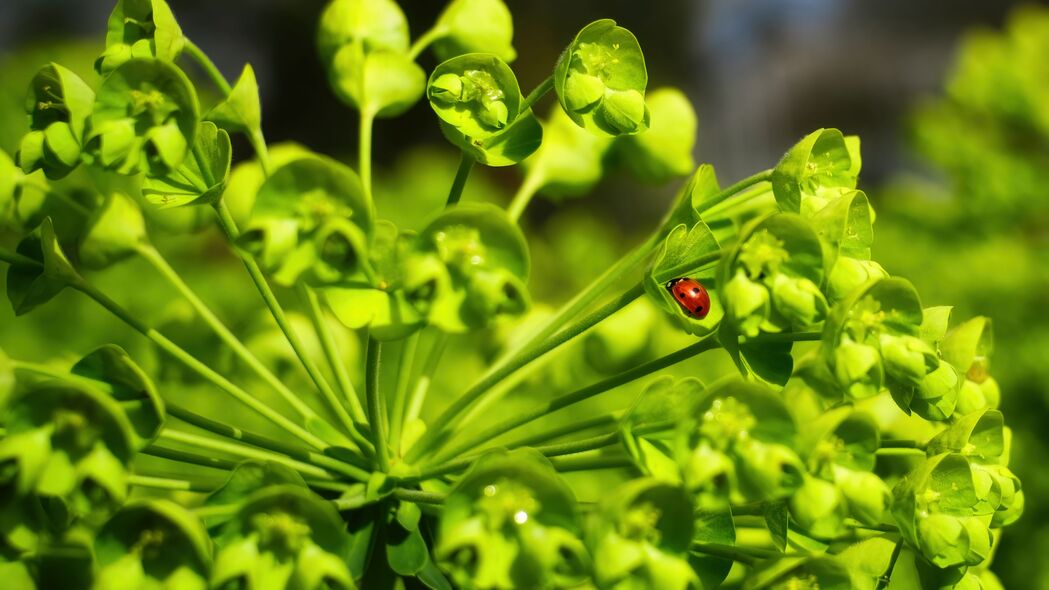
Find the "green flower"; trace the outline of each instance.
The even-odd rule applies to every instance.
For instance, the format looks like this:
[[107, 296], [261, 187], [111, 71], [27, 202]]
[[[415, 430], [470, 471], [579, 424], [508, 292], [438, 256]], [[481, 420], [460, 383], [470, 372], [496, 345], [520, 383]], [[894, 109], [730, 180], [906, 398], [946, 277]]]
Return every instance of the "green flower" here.
[[37, 72], [32, 81], [26, 101], [26, 111], [30, 118], [30, 130], [22, 139], [18, 155], [18, 163], [26, 174], [42, 169], [48, 178], [57, 179], [64, 177], [79, 164], [86, 120], [91, 113], [95, 97], [94, 92], [76, 74], [57, 64], [52, 63]]
[[[791, 148], [774, 169], [771, 181], [776, 200], [783, 211], [799, 213], [803, 210], [802, 201], [813, 198], [823, 202], [839, 194], [844, 190], [855, 189], [860, 167], [859, 142], [855, 137], [846, 137], [838, 129], [819, 129], [808, 135]], [[805, 209], [812, 211], [821, 207], [806, 205]]]
[[431, 106], [440, 118], [466, 136], [475, 139], [485, 139], [504, 129], [518, 117], [523, 99], [515, 76], [507, 64], [494, 55], [477, 53], [462, 55], [441, 63], [431, 75], [427, 87], [427, 93]]
[[195, 138], [199, 111], [195, 91], [183, 72], [170, 63], [150, 58], [135, 58], [124, 63], [107, 77], [99, 90], [93, 111], [88, 120], [84, 144], [86, 162], [127, 175], [147, 172], [154, 176], [162, 176], [178, 167], [186, 157]]
[[119, 0], [108, 20], [105, 52], [95, 61], [95, 69], [102, 75], [108, 74], [131, 59], [138, 58], [154, 58], [170, 62], [175, 60], [185, 47], [186, 40], [170, 8], [165, 0]]
[[578, 534], [575, 498], [544, 457], [529, 448], [510, 452], [496, 451], [483, 456], [462, 478], [447, 498], [440, 518], [435, 556], [441, 568], [448, 572], [458, 586], [466, 588], [524, 588], [529, 587], [562, 588], [574, 586], [584, 581], [589, 567], [589, 558]]
[[608, 19], [592, 22], [583, 28], [559, 59], [554, 76], [554, 87], [564, 110], [576, 124], [596, 134], [614, 136], [636, 134], [648, 128], [650, 115], [644, 99], [648, 76], [641, 48], [631, 32]]

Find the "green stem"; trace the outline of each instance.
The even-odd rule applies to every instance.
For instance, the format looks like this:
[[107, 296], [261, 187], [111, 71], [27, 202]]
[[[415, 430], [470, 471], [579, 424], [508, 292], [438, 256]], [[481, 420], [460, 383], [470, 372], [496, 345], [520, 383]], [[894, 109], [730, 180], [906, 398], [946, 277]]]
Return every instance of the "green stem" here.
[[915, 440], [901, 439], [882, 439], [880, 446], [882, 448], [897, 448], [920, 449], [925, 450], [926, 445]]
[[507, 209], [507, 213], [509, 217], [513, 222], [517, 223], [533, 197], [543, 186], [545, 180], [539, 167], [532, 167], [526, 174], [526, 175]]
[[[355, 456], [353, 461], [334, 461], [330, 457], [305, 449], [274, 440], [258, 434], [240, 429], [195, 413], [180, 406], [168, 403], [167, 410], [169, 414], [189, 424], [230, 439], [258, 447], [296, 460], [321, 466], [359, 480], [366, 480], [369, 475], [366, 464]], [[345, 454], [339, 456], [348, 458]]]
[[643, 284], [639, 282], [623, 294], [544, 341], [523, 350], [520, 354], [488, 373], [465, 392], [454, 402], [432, 423], [434, 427], [426, 432], [408, 452], [405, 459], [411, 463], [432, 450], [433, 446], [441, 442], [462, 412], [467, 409], [483, 396], [493, 387], [515, 372], [585, 332], [641, 296], [644, 291]]
[[390, 428], [390, 443], [396, 455], [400, 455], [402, 431], [404, 424], [409, 386], [419, 337], [419, 333], [415, 332], [402, 342], [401, 351], [398, 367], [398, 372], [393, 401], [389, 416]]
[[553, 75], [551, 75], [545, 79], [525, 97], [520, 109], [522, 113], [532, 108], [538, 100], [542, 98], [546, 94], [554, 87], [554, 80]]
[[700, 214], [707, 213], [712, 214], [717, 211], [716, 206], [729, 198], [746, 189], [765, 181], [770, 181], [773, 170], [768, 169], [749, 176], [724, 189], [716, 195], [709, 199], [703, 202], [699, 210]]
[[448, 334], [438, 331], [435, 337], [416, 383], [412, 391], [405, 418], [405, 424], [419, 418], [424, 403], [435, 373], [448, 342]]
[[239, 463], [238, 461], [216, 456], [200, 454], [182, 450], [159, 446], [154, 443], [139, 451], [143, 454], [172, 461], [225, 471], [231, 471], [236, 468]]
[[576, 421], [557, 427], [538, 432], [532, 435], [518, 438], [501, 445], [509, 449], [513, 449], [540, 444], [565, 436], [591, 429], [616, 424], [622, 416], [622, 412], [613, 412], [608, 414], [603, 414], [593, 418]]
[[138, 474], [128, 474], [127, 483], [132, 486], [178, 491], [187, 491], [205, 493], [211, 492], [219, 487], [222, 483], [221, 481], [207, 482], [194, 481], [186, 479], [179, 479], [160, 477], [156, 477]]
[[389, 452], [386, 437], [385, 421], [382, 417], [383, 412], [382, 401], [379, 390], [379, 380], [381, 343], [373, 338], [369, 338], [367, 346], [366, 363], [366, 388], [367, 410], [371, 427], [372, 439], [380, 469], [385, 473], [389, 472], [390, 464]]
[[401, 488], [396, 488], [393, 495], [400, 500], [407, 501], [415, 503], [432, 504], [438, 505], [443, 503], [446, 497], [444, 493], [430, 492]]
[[150, 340], [162, 350], [214, 385], [289, 433], [318, 449], [323, 449], [327, 447], [326, 443], [257, 399], [194, 357], [156, 330], [145, 325], [109, 297], [81, 277], [70, 285], [94, 300], [123, 322]]
[[187, 300], [197, 313], [211, 329], [235, 354], [243, 362], [257, 375], [268, 384], [290, 405], [303, 417], [316, 417], [316, 413], [293, 392], [256, 357], [222, 322], [182, 279], [155, 247], [147, 243], [137, 248], [139, 254], [148, 262]]
[[709, 336], [691, 345], [657, 359], [650, 361], [588, 386], [550, 400], [528, 411], [520, 411], [488, 428], [474, 434], [460, 443], [442, 451], [436, 461], [447, 460], [469, 450], [478, 448], [482, 445], [508, 432], [552, 413], [666, 368], [717, 347], [719, 342], [713, 336]]
[[262, 450], [245, 445], [207, 437], [165, 428], [158, 434], [157, 441], [167, 442], [188, 445], [199, 449], [230, 454], [240, 458], [275, 462], [297, 471], [301, 474], [320, 479], [334, 479], [329, 473], [320, 467], [290, 458], [280, 454]]
[[920, 455], [924, 456], [927, 452], [925, 450], [916, 448], [899, 448], [893, 447], [885, 448], [884, 447], [875, 450], [876, 455], [885, 456], [897, 456]]
[[785, 332], [781, 333], [768, 333], [747, 339], [747, 343], [760, 344], [821, 341], [822, 337], [822, 332]]
[[256, 153], [263, 172], [264, 176], [269, 177], [272, 171], [268, 148], [261, 128], [257, 128], [250, 131], [247, 136], [250, 144]]
[[36, 267], [43, 266], [42, 263], [21, 254], [0, 247], [0, 261], [13, 265]]
[[427, 31], [416, 40], [411, 46], [409, 50], [409, 56], [412, 61], [416, 60], [421, 53], [431, 44], [435, 41], [447, 35], [448, 31], [444, 27], [436, 26]]
[[[360, 445], [362, 438], [351, 418], [331, 387], [308, 355], [301, 340], [290, 324], [282, 308], [257, 263], [252, 258], [237, 251], [237, 252], [268, 309], [307, 373], [349, 434], [352, 439]], [[239, 231], [226, 203], [220, 199], [215, 205], [220, 225], [231, 243], [235, 243], [239, 235]]]
[[628, 468], [633, 466], [632, 461], [625, 455], [582, 454], [564, 457], [554, 457], [549, 460], [557, 471], [562, 473], [569, 472]]
[[891, 555], [889, 563], [885, 572], [879, 579], [875, 590], [882, 590], [888, 587], [890, 583], [894, 569], [902, 550], [903, 546], [903, 539], [901, 538], [896, 544]]
[[318, 337], [324, 354], [335, 377], [336, 383], [348, 404], [354, 420], [360, 423], [368, 423], [362, 404], [349, 376], [346, 365], [343, 361], [329, 324], [319, 301], [317, 294], [307, 285], [300, 283], [298, 287], [301, 297], [306, 303], [310, 318]]
[[375, 207], [372, 188], [372, 137], [374, 118], [374, 114], [362, 109], [359, 120], [359, 172], [366, 202], [373, 219], [375, 215]]
[[217, 88], [219, 89], [223, 96], [228, 96], [232, 89], [229, 83], [209, 57], [197, 45], [187, 38], [185, 41], [184, 49], [188, 55], [198, 63]]
[[461, 200], [462, 194], [471, 171], [476, 161], [473, 157], [466, 152], [462, 150], [459, 164], [446, 203], [445, 208], [456, 205]]

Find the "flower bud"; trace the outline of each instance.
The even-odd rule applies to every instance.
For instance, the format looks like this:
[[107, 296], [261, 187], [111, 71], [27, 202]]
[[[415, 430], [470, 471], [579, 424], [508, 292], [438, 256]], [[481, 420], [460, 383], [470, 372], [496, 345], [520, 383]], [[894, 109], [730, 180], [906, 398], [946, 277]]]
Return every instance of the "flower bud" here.
[[862, 260], [841, 255], [836, 261], [829, 274], [827, 283], [828, 297], [833, 303], [844, 299], [854, 290], [875, 278], [883, 278], [888, 277], [888, 273], [876, 262], [869, 260]]
[[840, 385], [846, 389], [849, 396], [855, 399], [864, 399], [876, 395], [881, 391], [884, 379], [881, 358], [877, 350], [873, 346], [855, 342], [845, 337], [834, 351], [833, 360], [833, 366], [834, 374]]
[[26, 101], [26, 111], [30, 118], [30, 132], [23, 137], [18, 155], [19, 166], [27, 173], [42, 169], [47, 177], [53, 179], [62, 178], [74, 169], [79, 163], [86, 118], [90, 115], [95, 97], [94, 92], [76, 74], [57, 64], [51, 64], [41, 69], [34, 77]]
[[740, 488], [746, 498], [753, 500], [769, 500], [787, 497], [803, 483], [804, 466], [795, 451], [786, 446], [774, 443], [764, 443], [750, 439], [736, 446], [735, 452], [739, 458], [739, 466]]
[[910, 403], [910, 409], [920, 416], [928, 420], [937, 421], [947, 420], [954, 412], [963, 379], [955, 368], [947, 362], [940, 361], [939, 366], [924, 377], [921, 383], [914, 391], [914, 396]]
[[741, 268], [724, 288], [724, 298], [729, 316], [741, 334], [750, 337], [757, 336], [762, 326], [768, 318], [770, 307], [769, 293], [766, 287], [749, 279]]
[[848, 504], [850, 516], [864, 524], [874, 525], [882, 522], [891, 503], [892, 499], [891, 491], [882, 479], [873, 473], [849, 470], [838, 470], [835, 478]]
[[792, 495], [789, 504], [791, 514], [801, 527], [816, 538], [829, 538], [838, 535], [842, 530], [846, 513], [846, 504], [841, 492], [835, 484], [815, 477], [806, 477], [804, 483]]
[[924, 341], [918, 338], [906, 335], [896, 336], [884, 333], [879, 336], [880, 351], [885, 371], [888, 376], [905, 383], [916, 385], [920, 383], [927, 373], [937, 368], [939, 361], [934, 350]]
[[778, 274], [774, 279], [772, 289], [772, 301], [777, 311], [788, 320], [793, 327], [802, 329], [811, 327], [823, 321], [827, 312], [827, 302], [817, 286], [810, 280], [803, 278], [791, 278], [783, 274]]
[[170, 8], [165, 0], [119, 0], [108, 20], [105, 51], [95, 62], [94, 67], [101, 75], [106, 75], [133, 58], [154, 58], [170, 62], [174, 61], [184, 48], [186, 40]]

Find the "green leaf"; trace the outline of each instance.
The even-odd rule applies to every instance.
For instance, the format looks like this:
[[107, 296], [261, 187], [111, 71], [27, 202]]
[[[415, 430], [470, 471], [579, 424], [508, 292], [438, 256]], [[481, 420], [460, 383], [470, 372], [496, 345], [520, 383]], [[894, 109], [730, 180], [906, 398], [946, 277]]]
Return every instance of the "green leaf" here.
[[769, 502], [764, 505], [762, 516], [765, 522], [774, 546], [781, 551], [786, 551], [789, 514], [787, 503], [780, 501], [775, 502]]
[[512, 15], [502, 0], [452, 0], [439, 16], [434, 28], [441, 33], [433, 45], [433, 49], [439, 60], [446, 60], [462, 54], [478, 52], [490, 53], [509, 63], [515, 59], [516, 53], [512, 45], [513, 31]]
[[367, 51], [389, 51], [406, 53], [409, 48], [408, 24], [403, 12], [394, 0], [333, 0], [326, 7], [321, 16], [317, 36], [318, 47], [323, 59], [329, 61], [342, 48], [349, 45], [360, 45]]
[[[826, 246], [825, 257], [830, 265], [839, 256], [846, 256], [862, 260], [869, 260], [874, 237], [873, 232], [874, 213], [865, 194], [861, 191], [848, 191], [830, 201], [819, 209], [810, 213], [802, 212], [811, 219], [814, 228]], [[817, 206], [814, 199], [805, 201], [806, 207]]]
[[254, 71], [250, 64], [245, 64], [242, 73], [233, 86], [231, 92], [226, 98], [207, 113], [204, 118], [213, 122], [225, 130], [231, 132], [251, 133], [261, 128], [261, 109], [258, 85]]
[[128, 176], [148, 171], [152, 176], [162, 176], [175, 169], [182, 163], [195, 139], [199, 109], [195, 91], [185, 74], [171, 63], [152, 58], [134, 58], [122, 64], [104, 80], [98, 92], [93, 111], [88, 120], [84, 149], [87, 162]]
[[199, 519], [186, 509], [169, 500], [157, 499], [144, 500], [140, 499], [131, 502], [110, 519], [97, 534], [94, 541], [95, 555], [100, 569], [97, 575], [96, 587], [113, 587], [126, 585], [128, 573], [134, 572], [143, 578], [139, 583], [143, 587], [152, 584], [178, 588], [206, 588], [211, 562], [210, 541]]
[[111, 395], [123, 408], [135, 431], [138, 449], [148, 445], [156, 436], [165, 422], [165, 405], [148, 375], [118, 346], [110, 344], [96, 349], [79, 360], [71, 369], [71, 373], [106, 383], [111, 386]]
[[806, 557], [786, 557], [765, 562], [753, 570], [749, 572], [742, 586], [743, 590], [760, 590], [798, 587], [803, 588], [806, 583], [822, 590], [853, 590], [850, 574], [846, 567], [831, 557], [819, 555]]
[[494, 167], [511, 166], [524, 160], [534, 153], [542, 143], [543, 129], [530, 109], [520, 114], [510, 125], [500, 132], [483, 139], [475, 139], [464, 135], [452, 126], [442, 121], [440, 123], [442, 133], [448, 140], [483, 165]]
[[[833, 195], [837, 189], [855, 189], [858, 171], [858, 151], [856, 155], [857, 165], [853, 166], [853, 155], [850, 149], [858, 149], [858, 143], [846, 142], [844, 135], [838, 129], [818, 129], [805, 137], [789, 150], [773, 171], [771, 180], [776, 200], [782, 211], [798, 213], [803, 211], [802, 200], [809, 198], [826, 198]], [[819, 210], [818, 206], [807, 210]]]
[[[230, 139], [226, 131], [218, 128], [213, 122], [205, 121], [199, 125], [196, 141], [197, 151], [183, 162], [178, 168], [163, 176], [147, 176], [142, 183], [142, 195], [151, 203], [163, 209], [188, 205], [209, 205], [218, 201], [223, 195], [230, 172], [232, 153]], [[204, 159], [198, 158], [197, 153]]]
[[[645, 291], [688, 332], [700, 336], [708, 334], [717, 328], [724, 314], [719, 290], [713, 282], [715, 266], [713, 261], [701, 266], [694, 263], [718, 252], [720, 246], [705, 223], [699, 221], [690, 228], [683, 224], [675, 227], [668, 233], [651, 269], [644, 280]], [[694, 317], [682, 308], [666, 286], [670, 280], [683, 277], [692, 278], [704, 283], [710, 296], [711, 306], [705, 317], [701, 319]]]
[[419, 573], [429, 561], [429, 549], [418, 528], [411, 530], [403, 528], [391, 522], [388, 526], [386, 532], [386, 556], [391, 569], [398, 574], [404, 576], [413, 576]]
[[407, 301], [402, 293], [393, 293], [378, 289], [368, 289], [328, 287], [320, 290], [336, 318], [346, 327], [352, 329], [370, 327], [372, 336], [380, 340], [397, 340], [410, 334], [420, 327], [421, 319], [417, 311]]
[[940, 344], [940, 349], [944, 359], [953, 365], [960, 371], [969, 374], [974, 381], [981, 382], [986, 378], [990, 357], [993, 353], [993, 338], [992, 323], [990, 319], [980, 316], [971, 319], [957, 326], [945, 335]]
[[6, 407], [7, 401], [14, 389], [16, 381], [14, 364], [2, 349], [0, 349], [0, 408]]
[[[693, 542], [733, 545], [736, 541], [736, 533], [731, 513], [727, 511], [715, 511], [697, 510], [694, 525]], [[718, 588], [724, 581], [734, 563], [731, 559], [693, 553], [688, 560], [702, 583], [702, 588]]]
[[[257, 491], [273, 486], [294, 485], [305, 487], [305, 482], [298, 473], [290, 468], [278, 463], [249, 460], [239, 464], [223, 485], [208, 495], [203, 504], [210, 506], [241, 506]], [[229, 520], [233, 516], [221, 514], [207, 517], [207, 523], [210, 528]]]
[[80, 242], [79, 249], [79, 260], [84, 269], [104, 269], [135, 254], [138, 248], [148, 243], [148, 238], [144, 219], [138, 205], [129, 197], [120, 193], [113, 193], [103, 203], [100, 209], [96, 212]]
[[41, 263], [37, 265], [12, 264], [7, 273], [7, 294], [16, 315], [22, 315], [53, 298], [72, 282], [79, 280], [79, 276], [66, 257], [58, 243], [50, 216], [41, 225], [19, 243], [16, 249], [16, 253]]
[[563, 109], [576, 124], [595, 134], [613, 136], [628, 135], [642, 132], [648, 127], [650, 116], [644, 97], [648, 76], [642, 52], [637, 40], [631, 32], [616, 25], [614, 20], [605, 19], [594, 22], [583, 28], [561, 56], [554, 72], [554, 87]]
[[689, 99], [677, 88], [668, 87], [655, 90], [648, 94], [645, 100], [651, 112], [650, 126], [646, 131], [617, 139], [615, 149], [617, 157], [633, 174], [644, 182], [659, 184], [690, 174], [696, 167], [692, 154], [695, 146], [698, 123], [696, 114]]
[[329, 79], [338, 97], [347, 104], [371, 116], [390, 117], [399, 115], [416, 103], [423, 94], [426, 82], [425, 72], [405, 53], [386, 51], [367, 51], [358, 44], [343, 46], [335, 55], [329, 69]]
[[55, 63], [51, 63], [38, 71], [31, 82], [25, 106], [30, 119], [30, 133], [23, 138], [18, 160], [21, 167], [27, 174], [41, 168], [49, 179], [63, 178], [79, 164], [81, 145], [87, 117], [91, 114], [95, 95], [89, 86], [73, 72]]
[[936, 455], [947, 452], [956, 452], [982, 462], [995, 463], [1005, 453], [1004, 419], [1001, 413], [995, 410], [987, 410], [964, 416], [929, 441], [926, 448], [929, 455]]
[[165, 0], [119, 0], [108, 20], [105, 51], [95, 62], [95, 69], [102, 75], [108, 74], [130, 59], [135, 58], [151, 57], [171, 62], [175, 60], [184, 48], [186, 40], [170, 8]]

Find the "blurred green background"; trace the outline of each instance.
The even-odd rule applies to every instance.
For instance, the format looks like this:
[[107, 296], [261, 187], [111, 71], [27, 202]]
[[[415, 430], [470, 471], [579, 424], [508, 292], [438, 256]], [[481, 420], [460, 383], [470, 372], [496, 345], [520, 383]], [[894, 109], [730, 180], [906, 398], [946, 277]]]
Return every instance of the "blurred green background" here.
[[[1003, 411], [1014, 432], [1012, 467], [1026, 485], [1028, 501], [1024, 517], [1006, 532], [993, 568], [1008, 588], [1049, 588], [1049, 531], [1049, 470], [1039, 464], [1049, 452], [1049, 277], [1049, 8], [978, 0], [952, 2], [797, 0], [674, 0], [646, 3], [629, 0], [512, 0], [519, 57], [514, 66], [525, 89], [542, 80], [576, 29], [597, 17], [612, 17], [634, 30], [645, 50], [653, 86], [678, 85], [691, 97], [701, 120], [696, 162], [713, 162], [724, 184], [771, 165], [804, 132], [831, 125], [863, 138], [864, 172], [860, 179], [878, 211], [874, 259], [915, 283], [928, 305], [955, 305], [957, 318], [986, 314], [994, 319], [996, 346], [991, 369], [1003, 388]], [[290, 140], [352, 162], [357, 116], [332, 97], [311, 40], [323, 2], [316, 0], [170, 0], [183, 29], [232, 77], [246, 60], [254, 63], [262, 91], [265, 130], [271, 143]], [[525, 215], [534, 259], [532, 292], [539, 312], [571, 296], [644, 235], [663, 213], [678, 183], [650, 188], [613, 169], [589, 196], [558, 203], [538, 199]], [[91, 63], [100, 50], [110, 0], [7, 0], [0, 3], [0, 149], [12, 153], [26, 125], [21, 105], [30, 76], [46, 61], [58, 61], [89, 79]], [[430, 110], [421, 102], [402, 118], [381, 122], [375, 133], [380, 209], [408, 227], [443, 202], [458, 155], [444, 142]], [[14, 324], [8, 305], [0, 305], [0, 346], [14, 357], [67, 364], [100, 343], [117, 342], [145, 361], [156, 356], [140, 340], [73, 294], [69, 293]], [[219, 237], [207, 232], [192, 240], [162, 233], [157, 243], [209, 303], [267, 359], [294, 365]], [[532, 381], [544, 390], [617, 371], [618, 366], [677, 348], [681, 338], [643, 301], [570, 351], [585, 362], [559, 363]], [[132, 261], [96, 277], [108, 291], [191, 350], [227, 372], [237, 369], [214, 340], [193, 327], [192, 314], [140, 261]], [[454, 360], [439, 373], [436, 391], [454, 392], [455, 376], [479, 371], [505, 333], [497, 330], [479, 341], [453, 340]], [[477, 170], [464, 199], [507, 202], [520, 180], [519, 170]], [[194, 404], [225, 404], [189, 376], [153, 361], [171, 396], [194, 396]], [[430, 26], [443, 2], [402, 0], [415, 34]], [[154, 220], [169, 229], [197, 225], [195, 212], [182, 212]], [[680, 374], [711, 373], [723, 367], [709, 360], [677, 367]], [[346, 332], [343, 349], [349, 362], [358, 367], [356, 341]], [[13, 236], [0, 234], [0, 243], [9, 246]], [[594, 406], [574, 410], [585, 416]]]

